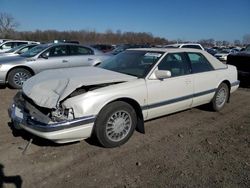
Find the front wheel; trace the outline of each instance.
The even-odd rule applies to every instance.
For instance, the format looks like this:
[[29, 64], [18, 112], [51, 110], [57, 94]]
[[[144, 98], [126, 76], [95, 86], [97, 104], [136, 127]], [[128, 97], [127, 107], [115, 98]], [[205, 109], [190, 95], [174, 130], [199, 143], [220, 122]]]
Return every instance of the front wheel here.
[[23, 68], [17, 68], [12, 70], [11, 70], [9, 74], [8, 75], [8, 84], [13, 88], [17, 89], [21, 89], [24, 82], [32, 76], [32, 74], [27, 70]]
[[221, 83], [217, 89], [213, 99], [212, 102], [212, 109], [215, 111], [220, 111], [225, 105], [228, 100], [229, 96], [229, 89], [227, 85], [228, 84], [222, 83]]
[[104, 107], [99, 114], [95, 123], [95, 134], [98, 140], [102, 146], [111, 148], [112, 147], [116, 147], [121, 145], [127, 142], [128, 140], [132, 135], [134, 131], [135, 127], [137, 123], [137, 118], [136, 113], [133, 107], [127, 103], [121, 101], [117, 101], [112, 103], [111, 103]]

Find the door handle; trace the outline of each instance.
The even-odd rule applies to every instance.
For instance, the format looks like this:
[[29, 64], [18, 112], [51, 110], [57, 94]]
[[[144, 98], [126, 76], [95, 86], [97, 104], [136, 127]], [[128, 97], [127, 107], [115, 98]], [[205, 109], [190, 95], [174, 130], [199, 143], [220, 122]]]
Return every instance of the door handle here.
[[65, 60], [62, 60], [62, 63], [67, 63], [69, 61]]

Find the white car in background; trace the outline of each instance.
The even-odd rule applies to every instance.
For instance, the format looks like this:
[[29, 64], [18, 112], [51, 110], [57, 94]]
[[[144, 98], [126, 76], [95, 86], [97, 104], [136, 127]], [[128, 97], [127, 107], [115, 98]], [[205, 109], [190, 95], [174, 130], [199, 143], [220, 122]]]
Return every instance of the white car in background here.
[[9, 114], [16, 129], [23, 129], [37, 136], [59, 143], [63, 143], [77, 141], [90, 137], [94, 135], [104, 147], [115, 147], [124, 144], [131, 137], [136, 127], [140, 132], [144, 133], [144, 121], [200, 105], [210, 103], [213, 110], [220, 111], [229, 100], [230, 94], [238, 88], [239, 84], [236, 67], [222, 63], [205, 51], [192, 49], [175, 49], [146, 48], [142, 49], [131, 49], [121, 53], [106, 60], [97, 67], [81, 67], [44, 71], [38, 74], [24, 82], [23, 88], [14, 98], [14, 102], [9, 110]]
[[17, 46], [23, 45], [26, 44], [41, 44], [38, 42], [32, 41], [16, 40], [7, 40], [7, 41], [0, 43], [0, 53], [3, 52], [7, 51]]
[[240, 51], [241, 50], [239, 50], [235, 48], [236, 49], [222, 49], [217, 52], [214, 56], [221, 61], [226, 62], [227, 60], [227, 56], [232, 53], [236, 53]]
[[12, 56], [17, 56], [25, 52], [34, 47], [38, 45], [39, 44], [22, 44], [24, 45], [17, 46], [7, 51], [3, 52], [0, 53], [0, 59], [1, 57]]
[[173, 44], [163, 46], [166, 48], [190, 48], [194, 49], [205, 50], [201, 44], [195, 43], [179, 43], [177, 44]]

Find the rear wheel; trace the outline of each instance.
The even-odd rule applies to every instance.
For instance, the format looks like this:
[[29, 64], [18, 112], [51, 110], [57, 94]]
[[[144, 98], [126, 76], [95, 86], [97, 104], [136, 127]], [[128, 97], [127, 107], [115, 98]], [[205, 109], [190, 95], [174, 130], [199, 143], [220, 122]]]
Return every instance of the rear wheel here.
[[11, 70], [9, 74], [7, 79], [8, 81], [8, 83], [12, 88], [21, 89], [24, 82], [32, 76], [32, 74], [27, 70], [23, 68], [17, 68], [12, 70]]
[[225, 105], [228, 100], [229, 96], [229, 89], [226, 83], [221, 83], [217, 89], [217, 90], [212, 101], [212, 107], [214, 111], [220, 111]]
[[116, 147], [121, 145], [127, 142], [128, 140], [132, 135], [134, 131], [137, 121], [136, 113], [133, 107], [127, 103], [121, 101], [117, 101], [109, 104], [103, 108], [99, 114], [95, 123], [95, 134], [97, 138], [101, 145], [105, 147]]

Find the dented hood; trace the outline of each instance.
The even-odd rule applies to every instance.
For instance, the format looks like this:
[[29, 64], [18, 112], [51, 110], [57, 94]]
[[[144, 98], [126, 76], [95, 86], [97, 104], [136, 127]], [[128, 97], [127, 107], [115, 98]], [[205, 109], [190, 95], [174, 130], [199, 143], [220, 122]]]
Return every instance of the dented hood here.
[[40, 106], [48, 108], [55, 108], [60, 101], [64, 99], [79, 87], [91, 85], [95, 85], [107, 83], [119, 82], [128, 81], [136, 78], [136, 77], [104, 69], [96, 67], [76, 67], [74, 68], [55, 69], [44, 71], [32, 77], [25, 82], [23, 86], [23, 93], [28, 97], [33, 100], [33, 102]]

